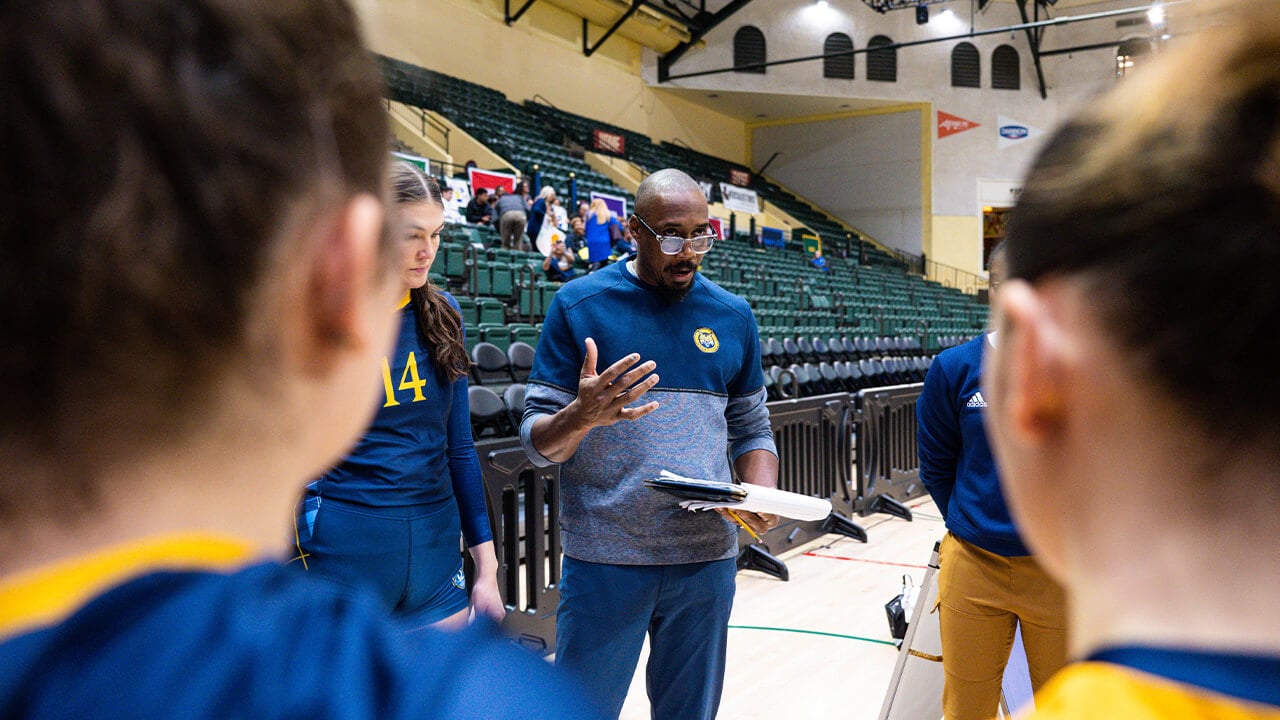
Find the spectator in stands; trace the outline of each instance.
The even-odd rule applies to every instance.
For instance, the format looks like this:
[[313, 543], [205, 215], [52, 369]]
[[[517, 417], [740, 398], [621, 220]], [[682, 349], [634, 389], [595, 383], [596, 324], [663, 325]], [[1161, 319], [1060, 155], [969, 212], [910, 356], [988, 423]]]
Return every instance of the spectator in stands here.
[[815, 249], [813, 256], [810, 261], [810, 264], [814, 267], [825, 273], [830, 273], [831, 269], [829, 264], [823, 255], [821, 249]]
[[[765, 400], [756, 323], [748, 304], [696, 273], [702, 257], [712, 246], [706, 199], [697, 183], [679, 170], [662, 170], [647, 177], [638, 188], [632, 226], [640, 241], [639, 256], [568, 284], [555, 295], [545, 320], [528, 387], [521, 437], [527, 453], [538, 466], [561, 463], [564, 566], [557, 622], [556, 663], [589, 680], [590, 695], [611, 718], [619, 715], [646, 633], [652, 643], [647, 674], [653, 717], [692, 720], [714, 718], [723, 685], [728, 619], [734, 592], [738, 528], [724, 516], [684, 511], [672, 498], [645, 488], [643, 481], [668, 470], [690, 477], [730, 481], [732, 465], [744, 482], [774, 487], [778, 462]], [[758, 533], [775, 526], [778, 518], [745, 513], [744, 517]], [[650, 389], [662, 401], [639, 404]]]
[[413, 626], [461, 627], [468, 617], [468, 598], [459, 547], [460, 533], [476, 567], [470, 601], [476, 613], [500, 622], [506, 612], [497, 585], [497, 563], [488, 520], [480, 467], [470, 427], [467, 375], [470, 365], [464, 342], [465, 331], [455, 299], [427, 281], [438, 248], [443, 209], [441, 193], [435, 181], [410, 164], [397, 161], [391, 169], [392, 204], [387, 226], [400, 251], [404, 296], [401, 300], [399, 340], [393, 352], [381, 361], [386, 377], [413, 378], [410, 383], [384, 384], [385, 399], [359, 444], [336, 466], [307, 486], [296, 522], [298, 553], [292, 564], [350, 591], [363, 586], [373, 590], [385, 609], [403, 617]]
[[475, 224], [490, 224], [491, 220], [489, 204], [489, 191], [482, 187], [475, 190], [474, 196], [467, 206], [465, 211], [467, 223]]
[[987, 369], [988, 420], [1008, 499], [1031, 546], [1067, 588], [1072, 665], [1041, 690], [1030, 718], [1280, 718], [1280, 615], [1275, 600], [1280, 581], [1275, 545], [1280, 526], [1280, 382], [1273, 351], [1280, 301], [1275, 273], [1280, 254], [1280, 21], [1273, 1], [1225, 5], [1211, 27], [1193, 33], [1058, 129], [1031, 170], [1007, 231], [1009, 279], [999, 290], [997, 341]]
[[532, 204], [529, 212], [525, 231], [530, 247], [536, 247], [538, 235], [542, 231], [544, 224], [549, 224], [554, 229], [554, 205], [556, 197], [554, 186], [549, 185], [542, 188], [537, 199]]
[[585, 224], [584, 219], [578, 216], [570, 217], [569, 224], [570, 228], [567, 240], [567, 244], [570, 250], [576, 253], [586, 247]]
[[638, 245], [634, 235], [631, 231], [629, 225], [620, 223], [620, 227], [621, 235], [614, 244], [612, 251], [616, 260], [624, 260], [634, 255], [638, 249]]
[[[1016, 626], [1020, 626], [1033, 688], [1039, 689], [1066, 661], [1066, 614], [1062, 588], [1048, 576], [1024, 543], [1004, 499], [983, 424], [987, 405], [979, 386], [983, 353], [996, 341], [993, 335], [985, 334], [938, 355], [927, 374], [917, 405], [920, 476], [943, 516], [947, 529], [939, 553], [938, 592], [944, 675], [943, 706], [945, 720], [982, 720], [994, 716], [1000, 699], [1004, 669], [1009, 656]], [[1003, 247], [998, 246], [991, 253], [991, 284], [994, 293], [1004, 275]]]
[[515, 193], [521, 197], [525, 204], [526, 212], [531, 208], [533, 199], [529, 181], [523, 178], [516, 182], [515, 189]]
[[355, 14], [339, 0], [276, 0], [270, 3], [193, 0], [71, 0], [55, 3], [0, 3], [0, 126], [6, 161], [0, 165], [0, 359], [0, 716], [27, 718], [289, 718], [340, 715], [347, 718], [587, 717], [573, 707], [576, 690], [490, 631], [408, 637], [364, 596], [339, 599], [282, 569], [286, 519], [302, 483], [347, 449], [371, 414], [378, 359], [391, 344], [399, 281], [390, 270], [398, 248], [381, 233], [388, 133], [378, 68], [360, 41]]
[[579, 200], [574, 216], [579, 218], [585, 220], [589, 211], [590, 203], [586, 200]]
[[523, 242], [523, 238], [528, 220], [528, 213], [523, 199], [518, 193], [507, 193], [498, 198], [494, 207], [494, 214], [498, 221], [498, 227], [504, 249], [521, 249]]
[[453, 224], [462, 223], [463, 219], [462, 215], [458, 212], [458, 206], [459, 202], [454, 196], [453, 188], [446, 184], [440, 186], [441, 193], [444, 205], [443, 219], [445, 223]]
[[567, 248], [563, 240], [558, 240], [553, 243], [551, 251], [541, 264], [548, 280], [559, 282], [567, 282], [575, 276], [574, 263], [574, 256]]
[[608, 262], [614, 240], [621, 235], [621, 224], [602, 198], [597, 197], [591, 201], [590, 209], [584, 222], [586, 247], [588, 252], [589, 272], [597, 270]]

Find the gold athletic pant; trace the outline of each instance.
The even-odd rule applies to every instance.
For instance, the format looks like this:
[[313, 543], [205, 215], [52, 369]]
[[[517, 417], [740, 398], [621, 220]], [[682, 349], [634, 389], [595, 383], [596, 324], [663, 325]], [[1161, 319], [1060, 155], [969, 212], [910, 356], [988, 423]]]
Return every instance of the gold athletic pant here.
[[940, 545], [938, 578], [941, 639], [945, 678], [943, 706], [945, 720], [988, 720], [995, 716], [1000, 697], [1003, 675], [1019, 620], [1033, 688], [1037, 690], [1066, 662], [1065, 599], [1061, 586], [1047, 575], [1032, 556], [1006, 558], [981, 549], [948, 533]]

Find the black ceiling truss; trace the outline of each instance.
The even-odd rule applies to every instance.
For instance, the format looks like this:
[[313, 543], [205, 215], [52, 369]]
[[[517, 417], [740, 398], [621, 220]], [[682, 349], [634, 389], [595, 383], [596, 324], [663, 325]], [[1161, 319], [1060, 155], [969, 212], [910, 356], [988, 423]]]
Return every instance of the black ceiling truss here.
[[[1080, 15], [1041, 19], [1039, 10], [1044, 0], [1035, 0], [1034, 19], [1026, 17], [1025, 6], [1028, 0], [1016, 0], [1025, 18], [1023, 24], [983, 30], [972, 30], [962, 34], [895, 43], [887, 45], [820, 54], [677, 74], [670, 73], [670, 65], [678, 56], [663, 65], [665, 60], [682, 48], [687, 50], [695, 40], [681, 45], [659, 61], [659, 82], [721, 74], [743, 70], [763, 68], [881, 51], [963, 40], [975, 37], [1025, 31], [1032, 46], [1033, 61], [1036, 67], [1042, 98], [1047, 96], [1040, 61], [1040, 41], [1044, 28], [1105, 19], [1148, 12], [1149, 6], [1102, 11]], [[1182, 4], [1175, 0], [1164, 5]], [[1042, 54], [1059, 54], [1052, 51]]]

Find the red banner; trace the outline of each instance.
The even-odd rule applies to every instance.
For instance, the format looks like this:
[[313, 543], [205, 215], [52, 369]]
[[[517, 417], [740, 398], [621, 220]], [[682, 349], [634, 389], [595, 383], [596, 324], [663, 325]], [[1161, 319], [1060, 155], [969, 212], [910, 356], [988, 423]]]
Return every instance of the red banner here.
[[731, 168], [729, 171], [729, 179], [732, 184], [742, 187], [747, 187], [750, 183], [750, 175], [747, 171]]
[[724, 240], [727, 230], [727, 226], [721, 218], [710, 217], [708, 221], [709, 226], [720, 240]]
[[975, 128], [980, 126], [980, 124], [945, 112], [939, 110], [937, 113], [937, 131], [939, 139]]
[[480, 188], [485, 188], [491, 191], [501, 185], [509, 192], [514, 192], [516, 183], [516, 176], [512, 174], [482, 170], [473, 167], [468, 169], [468, 176], [473, 194]]
[[592, 133], [593, 137], [593, 149], [597, 152], [624, 157], [626, 156], [626, 147], [625, 136], [604, 130], [598, 129], [593, 129]]

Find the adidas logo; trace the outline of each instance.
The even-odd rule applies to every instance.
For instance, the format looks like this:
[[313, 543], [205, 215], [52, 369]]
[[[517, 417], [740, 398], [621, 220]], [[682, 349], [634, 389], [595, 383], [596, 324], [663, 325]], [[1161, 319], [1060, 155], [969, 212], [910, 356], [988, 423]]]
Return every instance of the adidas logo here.
[[987, 404], [980, 391], [974, 394], [966, 403], [966, 407], [971, 408], [986, 408]]

